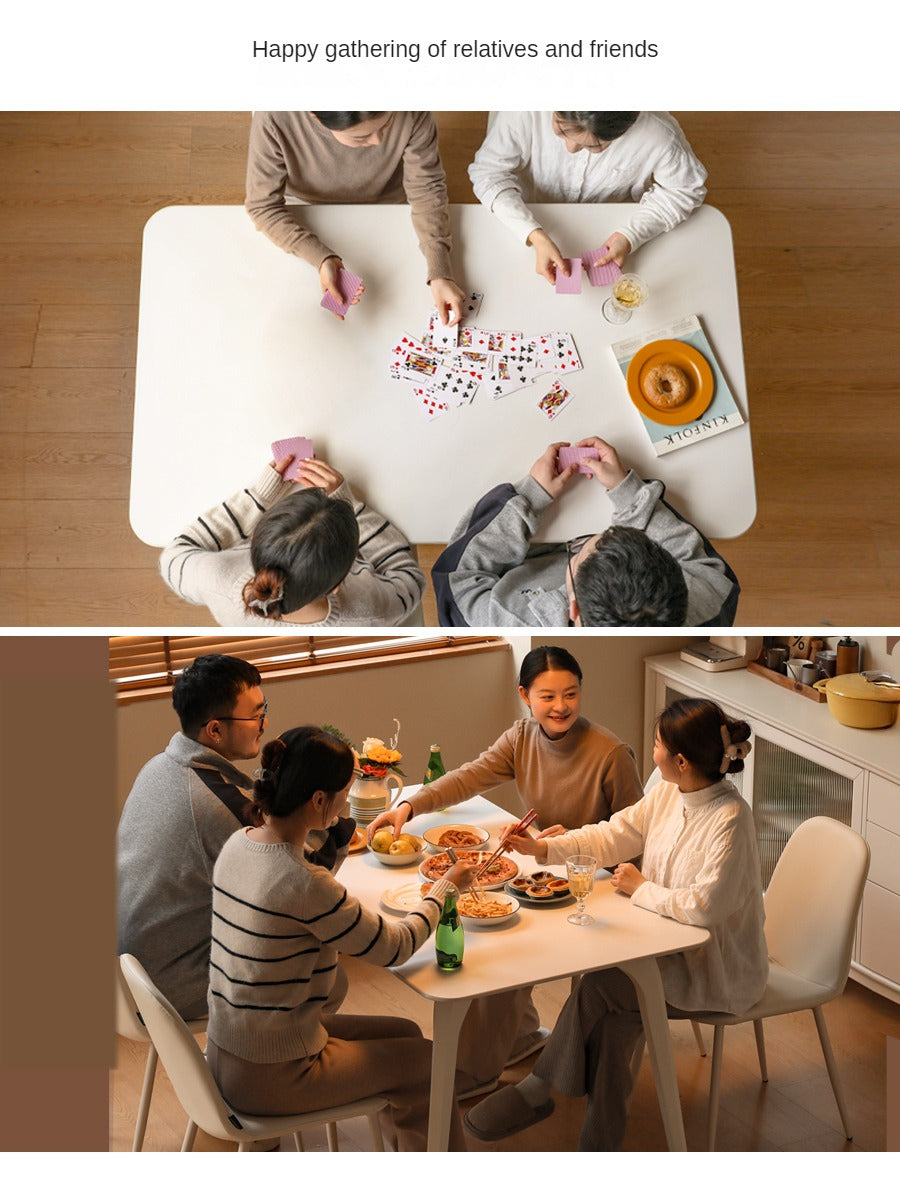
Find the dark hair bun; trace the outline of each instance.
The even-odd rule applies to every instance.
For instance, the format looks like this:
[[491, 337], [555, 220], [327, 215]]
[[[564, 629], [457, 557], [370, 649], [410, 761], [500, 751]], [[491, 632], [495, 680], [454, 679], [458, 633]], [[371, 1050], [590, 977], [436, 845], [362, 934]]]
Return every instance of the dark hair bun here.
[[248, 611], [265, 617], [280, 618], [285, 610], [284, 605], [285, 573], [278, 568], [262, 568], [247, 582], [242, 593], [245, 606]]

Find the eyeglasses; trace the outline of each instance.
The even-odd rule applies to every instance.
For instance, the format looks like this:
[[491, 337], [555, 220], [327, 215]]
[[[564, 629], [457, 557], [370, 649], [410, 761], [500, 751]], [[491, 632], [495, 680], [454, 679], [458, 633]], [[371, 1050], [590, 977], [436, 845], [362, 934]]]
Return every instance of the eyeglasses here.
[[268, 708], [268, 701], [265, 699], [262, 709], [259, 714], [249, 717], [219, 716], [211, 716], [207, 719], [207, 723], [212, 720], [225, 721], [257, 721], [262, 731], [267, 716]]

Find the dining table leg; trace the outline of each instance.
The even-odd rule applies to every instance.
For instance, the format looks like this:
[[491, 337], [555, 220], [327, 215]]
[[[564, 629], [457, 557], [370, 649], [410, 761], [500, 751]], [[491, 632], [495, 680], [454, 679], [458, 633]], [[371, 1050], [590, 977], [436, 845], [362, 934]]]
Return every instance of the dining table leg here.
[[427, 1140], [427, 1151], [447, 1151], [452, 1107], [455, 1103], [455, 1075], [459, 1035], [460, 1029], [470, 1004], [470, 998], [438, 1000], [434, 1003], [433, 1024], [433, 1043], [429, 1117]]
[[620, 964], [620, 968], [634, 983], [640, 1006], [640, 1010], [669, 1151], [686, 1151], [686, 1141], [670, 1036], [666, 1004], [658, 963], [654, 957]]

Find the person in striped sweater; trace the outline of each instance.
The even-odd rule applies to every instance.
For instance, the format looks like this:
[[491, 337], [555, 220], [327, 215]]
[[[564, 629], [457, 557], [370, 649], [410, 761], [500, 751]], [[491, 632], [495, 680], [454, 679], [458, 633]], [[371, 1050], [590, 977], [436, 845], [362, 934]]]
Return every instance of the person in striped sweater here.
[[[474, 869], [458, 862], [408, 916], [394, 922], [367, 910], [331, 874], [305, 859], [302, 848], [312, 830], [324, 828], [345, 805], [355, 766], [352, 750], [340, 739], [313, 725], [289, 730], [262, 748], [262, 769], [254, 787], [254, 811], [260, 825], [237, 831], [225, 844], [214, 869], [207, 1058], [225, 1099], [239, 1109], [259, 1115], [303, 1113], [379, 1094], [389, 1099], [383, 1118], [388, 1143], [396, 1150], [424, 1151], [430, 1083], [431, 1046], [414, 1022], [400, 1017], [339, 1014], [323, 1011], [334, 983], [339, 953], [388, 967], [401, 964], [426, 942], [438, 924], [447, 890], [468, 885]], [[460, 1119], [454, 1106], [448, 1149], [466, 1149]]]
[[160, 570], [164, 580], [177, 595], [194, 604], [206, 605], [221, 626], [254, 625], [280, 629], [289, 624], [329, 626], [390, 626], [422, 623], [418, 608], [426, 584], [413, 550], [396, 526], [356, 498], [341, 473], [315, 457], [297, 462], [297, 474], [286, 477], [293, 455], [267, 466], [256, 482], [195, 519], [161, 552]]

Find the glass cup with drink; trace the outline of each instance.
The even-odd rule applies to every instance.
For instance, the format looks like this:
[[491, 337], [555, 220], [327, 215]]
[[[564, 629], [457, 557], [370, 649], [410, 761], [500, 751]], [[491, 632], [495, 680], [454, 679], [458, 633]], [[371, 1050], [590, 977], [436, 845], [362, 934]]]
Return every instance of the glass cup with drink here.
[[603, 303], [602, 312], [608, 323], [623, 324], [630, 320], [633, 312], [647, 300], [649, 293], [648, 285], [638, 275], [631, 273], [624, 273], [615, 282], [612, 295]]
[[595, 875], [598, 865], [597, 860], [590, 856], [584, 855], [575, 855], [566, 859], [566, 866], [570, 890], [576, 899], [577, 905], [576, 912], [567, 918], [568, 922], [579, 925], [593, 924], [593, 918], [585, 913], [586, 900], [593, 890]]

